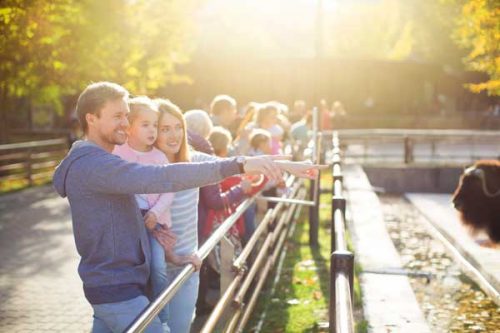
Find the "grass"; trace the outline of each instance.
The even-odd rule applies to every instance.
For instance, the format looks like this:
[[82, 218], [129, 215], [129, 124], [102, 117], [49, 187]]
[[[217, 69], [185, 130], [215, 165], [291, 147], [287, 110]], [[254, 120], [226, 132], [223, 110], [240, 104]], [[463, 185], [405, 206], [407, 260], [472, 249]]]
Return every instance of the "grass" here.
[[[247, 331], [253, 332], [263, 312], [266, 311], [266, 316], [260, 331], [277, 333], [282, 332], [328, 332], [324, 324], [328, 323], [330, 247], [331, 194], [325, 193], [320, 196], [320, 216], [319, 245], [317, 249], [309, 247], [309, 236], [308, 209], [303, 208], [299, 217], [292, 237], [286, 244], [287, 252], [281, 273], [280, 279], [272, 295], [271, 286], [274, 276], [270, 277], [256, 307], [254, 317], [247, 326]], [[355, 276], [354, 299], [357, 325], [356, 332], [362, 333], [367, 331], [367, 323], [363, 320], [361, 306], [361, 290], [357, 279]], [[331, 188], [331, 176], [323, 175], [322, 180], [322, 188]], [[354, 271], [359, 271], [359, 266]]]

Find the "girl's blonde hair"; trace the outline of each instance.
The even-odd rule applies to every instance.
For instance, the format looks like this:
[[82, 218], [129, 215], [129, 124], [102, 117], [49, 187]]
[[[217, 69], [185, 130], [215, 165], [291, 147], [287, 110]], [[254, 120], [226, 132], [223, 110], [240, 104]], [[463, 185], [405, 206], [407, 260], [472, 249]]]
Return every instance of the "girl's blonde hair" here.
[[129, 105], [130, 111], [127, 116], [129, 123], [132, 124], [138, 116], [140, 112], [147, 111], [158, 113], [158, 105], [152, 100], [146, 96], [138, 96], [133, 98], [129, 99], [128, 103]]
[[158, 123], [159, 127], [165, 114], [169, 114], [175, 117], [181, 122], [183, 131], [183, 136], [180, 147], [179, 151], [175, 154], [174, 161], [170, 161], [170, 163], [185, 162], [189, 162], [190, 158], [189, 149], [187, 139], [187, 128], [186, 123], [181, 110], [179, 107], [167, 99], [156, 99], [153, 101], [157, 103], [159, 114], [160, 112]]

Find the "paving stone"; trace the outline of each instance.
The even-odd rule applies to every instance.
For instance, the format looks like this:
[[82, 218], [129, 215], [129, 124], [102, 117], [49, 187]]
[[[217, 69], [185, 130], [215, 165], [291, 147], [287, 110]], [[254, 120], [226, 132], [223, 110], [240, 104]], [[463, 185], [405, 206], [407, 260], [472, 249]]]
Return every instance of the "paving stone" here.
[[48, 185], [7, 195], [0, 196], [0, 270], [0, 332], [89, 332], [92, 320], [92, 309], [83, 296], [82, 284], [77, 272], [79, 258], [74, 243], [68, 201], [61, 199]]

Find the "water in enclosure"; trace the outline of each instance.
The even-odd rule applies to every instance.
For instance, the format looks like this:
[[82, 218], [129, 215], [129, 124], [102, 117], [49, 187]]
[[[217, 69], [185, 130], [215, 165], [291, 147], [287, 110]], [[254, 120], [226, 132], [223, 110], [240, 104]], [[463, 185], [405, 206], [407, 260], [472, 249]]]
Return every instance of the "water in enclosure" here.
[[380, 199], [383, 206], [384, 218], [390, 236], [400, 254], [403, 267], [411, 272], [428, 273], [429, 278], [423, 277], [411, 277], [410, 281], [422, 310], [428, 322], [432, 332], [500, 332], [500, 308], [468, 278], [464, 275], [459, 266], [447, 253], [443, 244], [431, 236], [423, 219], [418, 210], [402, 197], [393, 195], [381, 195]]

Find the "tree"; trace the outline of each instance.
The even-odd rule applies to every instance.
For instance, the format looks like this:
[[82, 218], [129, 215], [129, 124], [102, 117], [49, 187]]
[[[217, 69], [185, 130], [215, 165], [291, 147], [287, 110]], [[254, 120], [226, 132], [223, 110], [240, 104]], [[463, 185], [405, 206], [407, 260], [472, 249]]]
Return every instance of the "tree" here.
[[62, 113], [61, 96], [74, 95], [90, 82], [102, 80], [115, 81], [124, 85], [135, 94], [154, 94], [158, 88], [168, 83], [188, 79], [176, 72], [176, 65], [188, 61], [192, 48], [190, 43], [191, 23], [190, 15], [197, 0], [182, 1], [142, 0], [89, 0], [85, 1], [71, 0], [5, 0], [0, 5], [0, 120], [0, 133], [6, 134], [7, 112], [13, 112], [14, 101], [20, 98], [29, 99], [33, 107], [48, 106], [55, 112]]
[[461, 12], [457, 19], [456, 29], [453, 34], [455, 41], [462, 47], [468, 50], [467, 56], [463, 59], [468, 69], [488, 74], [489, 78], [487, 81], [475, 84], [469, 84], [468, 87], [471, 91], [478, 93], [482, 91], [487, 91], [489, 95], [500, 96], [500, 2], [493, 0], [457, 0], [452, 3], [461, 5]]

